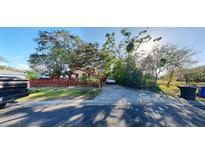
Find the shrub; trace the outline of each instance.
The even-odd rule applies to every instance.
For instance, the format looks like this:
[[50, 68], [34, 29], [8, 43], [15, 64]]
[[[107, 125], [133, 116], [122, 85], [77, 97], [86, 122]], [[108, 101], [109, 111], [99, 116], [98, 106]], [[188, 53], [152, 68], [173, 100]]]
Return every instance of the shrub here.
[[90, 77], [83, 75], [85, 76], [81, 76], [79, 79], [79, 81], [88, 81], [94, 84], [98, 84], [99, 83], [99, 79], [98, 79], [94, 77]]
[[88, 79], [89, 78], [85, 75], [82, 76], [78, 79], [81, 81], [87, 81]]
[[127, 74], [125, 66], [124, 61], [117, 61], [113, 69], [112, 75], [116, 81], [118, 83], [124, 85], [126, 85], [126, 81], [127, 79], [126, 72]]
[[26, 75], [26, 79], [30, 80], [35, 79], [39, 77], [39, 74], [35, 72], [27, 72]]
[[127, 69], [126, 67], [126, 63], [123, 61], [118, 61], [114, 67], [112, 75], [114, 79], [115, 79], [117, 83], [122, 85], [137, 89], [144, 89], [153, 90], [155, 91], [159, 89], [155, 83], [154, 82], [155, 77], [149, 74], [144, 74], [141, 70], [136, 68], [131, 70], [131, 73], [129, 74]]
[[144, 87], [144, 85], [145, 81], [144, 83], [144, 77], [142, 71], [138, 70], [136, 70], [132, 72], [130, 77], [129, 75], [128, 77], [128, 73], [126, 73], [127, 78], [126, 83], [127, 86], [134, 88], [140, 89]]
[[99, 83], [99, 79], [98, 79], [94, 77], [89, 77], [88, 80], [93, 83]]

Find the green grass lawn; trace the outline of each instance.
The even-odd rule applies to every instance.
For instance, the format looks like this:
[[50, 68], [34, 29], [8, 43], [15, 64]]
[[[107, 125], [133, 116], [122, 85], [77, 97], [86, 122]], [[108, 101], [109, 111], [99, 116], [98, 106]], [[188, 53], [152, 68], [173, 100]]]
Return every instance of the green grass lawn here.
[[18, 102], [35, 101], [55, 100], [60, 99], [94, 99], [101, 91], [101, 89], [97, 88], [83, 88], [77, 89], [59, 88], [34, 88], [36, 89], [31, 89], [29, 90], [30, 94], [29, 96], [21, 98], [17, 100]]
[[[188, 85], [185, 83], [186, 82], [173, 81], [170, 86], [171, 87], [167, 87], [166, 85], [167, 81], [163, 80], [159, 80], [158, 83], [159, 87], [161, 90], [163, 92], [168, 95], [174, 96], [175, 97], [179, 97], [180, 95], [180, 89], [176, 86], [182, 85]], [[200, 85], [205, 85], [205, 82], [200, 82], [202, 83], [193, 83], [187, 84], [190, 85], [197, 85], [195, 86]], [[196, 97], [197, 102], [198, 101], [205, 102], [205, 99], [200, 97]]]

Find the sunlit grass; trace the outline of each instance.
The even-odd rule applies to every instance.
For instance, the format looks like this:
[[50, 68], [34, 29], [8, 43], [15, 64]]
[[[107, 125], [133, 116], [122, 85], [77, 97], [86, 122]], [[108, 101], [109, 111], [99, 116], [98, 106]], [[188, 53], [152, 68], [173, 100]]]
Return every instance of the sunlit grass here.
[[30, 91], [30, 95], [26, 97], [21, 98], [17, 100], [18, 102], [33, 101], [40, 101], [49, 100], [66, 99], [75, 99], [79, 98], [88, 99], [94, 99], [101, 91], [101, 89], [95, 88], [87, 88], [77, 89], [59, 88], [39, 88], [35, 89], [31, 89]]
[[176, 97], [178, 97], [180, 92], [179, 88], [176, 87], [178, 86], [172, 86], [168, 87], [164, 85], [159, 85], [160, 89], [166, 94]]

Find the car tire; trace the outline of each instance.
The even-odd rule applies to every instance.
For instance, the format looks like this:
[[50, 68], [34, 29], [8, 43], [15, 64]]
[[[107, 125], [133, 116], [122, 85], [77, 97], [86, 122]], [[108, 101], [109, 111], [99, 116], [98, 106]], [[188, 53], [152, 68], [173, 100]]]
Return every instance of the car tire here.
[[2, 103], [4, 104], [0, 104], [0, 109], [1, 109], [5, 108], [6, 104], [7, 103]]

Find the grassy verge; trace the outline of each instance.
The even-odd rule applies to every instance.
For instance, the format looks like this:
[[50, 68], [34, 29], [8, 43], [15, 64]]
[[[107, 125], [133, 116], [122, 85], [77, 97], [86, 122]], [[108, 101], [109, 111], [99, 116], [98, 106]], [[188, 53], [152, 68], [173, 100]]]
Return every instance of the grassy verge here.
[[34, 89], [30, 89], [30, 95], [26, 97], [21, 98], [17, 100], [18, 102], [35, 101], [56, 100], [59, 99], [94, 99], [101, 91], [101, 89], [95, 88], [83, 88], [77, 89], [59, 88], [36, 88]]
[[[163, 93], [168, 94], [166, 95], [170, 95], [174, 97], [179, 97], [180, 93], [180, 89], [176, 86], [182, 85], [186, 85], [186, 83], [185, 82], [181, 82], [175, 81], [171, 83], [170, 87], [167, 87], [166, 85], [167, 81], [161, 80], [159, 80], [158, 83], [159, 87]], [[205, 102], [205, 99], [200, 97], [196, 97], [196, 100], [201, 102]], [[205, 85], [204, 81], [203, 83], [191, 83], [188, 85]]]

